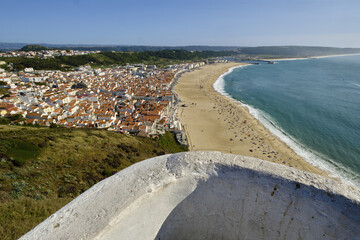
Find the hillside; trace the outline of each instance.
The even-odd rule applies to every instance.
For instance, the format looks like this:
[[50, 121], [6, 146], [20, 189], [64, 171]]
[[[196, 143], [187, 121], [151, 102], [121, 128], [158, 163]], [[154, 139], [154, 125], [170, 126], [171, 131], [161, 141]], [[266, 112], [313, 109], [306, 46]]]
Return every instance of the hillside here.
[[43, 128], [0, 125], [0, 239], [16, 239], [31, 229], [60, 208], [96, 183], [117, 172], [137, 162], [155, 156], [187, 150], [186, 148], [177, 144], [174, 137], [171, 133], [167, 133], [157, 139], [143, 138], [120, 134], [103, 130], [56, 128]]
[[84, 50], [95, 51], [95, 50], [111, 52], [111, 51], [120, 52], [142, 52], [151, 51], [174, 50], [197, 51], [232, 51], [247, 55], [253, 55], [282, 56], [286, 57], [293, 56], [302, 56], [304, 57], [309, 56], [324, 55], [341, 54], [360, 53], [360, 48], [344, 48], [332, 47], [310, 46], [259, 46], [255, 47], [233, 46], [211, 46], [201, 45], [179, 46], [156, 46], [134, 45], [101, 45], [79, 44], [48, 44], [44, 43], [40, 44], [12, 43], [0, 43], [0, 50], [8, 51], [13, 50], [34, 51], [50, 49], [61, 49]]
[[23, 47], [19, 50], [22, 51], [26, 51], [26, 52], [30, 51], [34, 51], [49, 50], [53, 48], [51, 48], [40, 45], [27, 45]]
[[90, 64], [97, 67], [101, 66], [122, 65], [140, 63], [148, 64], [165, 65], [189, 61], [195, 61], [209, 58], [225, 56], [236, 55], [238, 52], [226, 51], [209, 51], [191, 52], [183, 50], [163, 50], [159, 51], [135, 52], [104, 52], [84, 55], [72, 56], [61, 56], [53, 58], [43, 59], [37, 58], [15, 57], [0, 58], [0, 60], [5, 60], [9, 63], [13, 63], [13, 70], [17, 71], [22, 70], [27, 67], [32, 67], [37, 70], [65, 70], [64, 65], [68, 66], [68, 68], [77, 67], [81, 65]]
[[15, 51], [19, 50], [27, 45], [40, 45], [44, 47], [55, 49], [62, 49], [83, 50], [87, 50], [92, 51], [96, 50], [103, 51], [137, 52], [150, 51], [168, 50], [172, 50], [176, 49], [178, 50], [195, 51], [231, 51], [236, 50], [240, 47], [236, 46], [212, 46], [202, 45], [180, 46], [157, 46], [135, 45], [109, 45], [87, 44], [51, 44], [43, 43], [39, 44], [25, 43], [0, 43], [0, 50], [7, 51]]
[[[154, 64], [162, 66], [185, 62], [197, 61], [211, 58], [229, 56], [252, 57], [275, 58], [298, 57], [306, 57], [360, 53], [360, 49], [356, 48], [309, 47], [307, 46], [275, 46], [253, 47], [232, 48], [210, 47], [208, 48], [217, 50], [210, 50], [206, 47], [197, 46], [179, 47], [181, 49], [165, 49], [168, 47], [157, 47], [154, 49], [163, 49], [154, 51], [143, 51], [140, 49], [147, 50], [152, 49], [152, 47], [147, 48], [138, 46], [140, 48], [134, 49], [130, 45], [123, 52], [113, 51], [105, 51], [98, 53], [84, 55], [70, 56], [61, 56], [53, 58], [44, 59], [38, 58], [16, 57], [0, 57], [0, 60], [13, 64], [13, 70], [18, 71], [28, 67], [31, 67], [37, 70], [66, 70], [83, 65], [89, 64], [95, 67], [100, 67], [116, 65], [121, 65], [141, 63], [146, 64]], [[50, 48], [39, 45], [27, 45], [21, 50], [30, 51], [41, 50]], [[98, 48], [84, 49], [75, 47], [71, 49], [94, 50], [110, 50], [105, 48]], [[183, 49], [202, 49], [197, 51], [189, 51]]]

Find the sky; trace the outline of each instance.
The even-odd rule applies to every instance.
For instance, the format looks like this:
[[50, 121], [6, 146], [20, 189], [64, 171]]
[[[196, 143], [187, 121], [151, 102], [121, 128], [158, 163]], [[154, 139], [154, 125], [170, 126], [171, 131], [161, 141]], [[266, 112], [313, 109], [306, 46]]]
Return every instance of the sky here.
[[198, 45], [225, 46], [264, 46], [287, 45], [350, 47], [360, 47], [360, 0], [354, 0], [136, 0], [10, 0], [0, 0], [0, 42], [27, 43], [78, 44], [128, 45], [175, 46]]

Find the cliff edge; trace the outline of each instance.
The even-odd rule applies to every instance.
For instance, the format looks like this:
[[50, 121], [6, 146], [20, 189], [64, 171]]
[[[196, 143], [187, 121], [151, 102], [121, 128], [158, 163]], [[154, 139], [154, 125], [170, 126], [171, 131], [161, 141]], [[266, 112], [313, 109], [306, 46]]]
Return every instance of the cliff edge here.
[[337, 181], [277, 164], [253, 158], [215, 152], [186, 152], [148, 159], [125, 169], [95, 185], [54, 214], [25, 235], [20, 239], [219, 239], [354, 239], [360, 237], [360, 191]]

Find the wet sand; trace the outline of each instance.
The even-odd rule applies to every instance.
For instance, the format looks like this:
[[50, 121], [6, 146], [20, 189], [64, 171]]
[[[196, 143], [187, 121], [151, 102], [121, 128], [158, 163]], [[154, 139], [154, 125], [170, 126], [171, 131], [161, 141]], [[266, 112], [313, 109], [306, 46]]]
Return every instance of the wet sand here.
[[272, 134], [249, 113], [248, 109], [236, 103], [217, 92], [213, 89], [212, 85], [220, 75], [226, 72], [229, 68], [242, 65], [238, 63], [218, 63], [220, 64], [207, 65], [188, 73], [183, 73], [174, 89], [181, 99], [177, 115], [187, 134], [191, 151], [203, 150], [212, 150], [258, 158], [282, 164], [299, 169], [326, 176], [329, 175], [324, 171], [319, 169], [307, 162], [297, 154], [278, 138]]

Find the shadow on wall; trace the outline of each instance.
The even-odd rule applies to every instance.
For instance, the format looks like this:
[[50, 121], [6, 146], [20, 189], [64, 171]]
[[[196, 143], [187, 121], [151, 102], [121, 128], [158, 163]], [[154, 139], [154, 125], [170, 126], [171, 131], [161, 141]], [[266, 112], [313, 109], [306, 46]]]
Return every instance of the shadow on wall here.
[[331, 194], [313, 187], [289, 181], [253, 171], [227, 166], [217, 165], [217, 176], [212, 176], [206, 181], [201, 181], [193, 192], [174, 208], [162, 225], [155, 239], [294, 239], [331, 239], [346, 238], [353, 239], [360, 236], [360, 205], [355, 204], [345, 197]]

